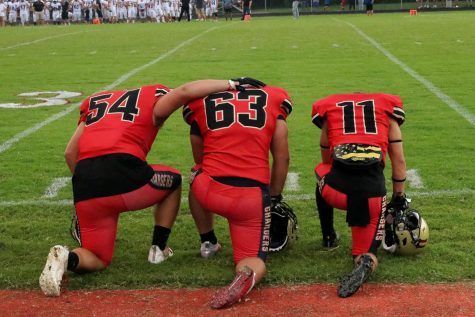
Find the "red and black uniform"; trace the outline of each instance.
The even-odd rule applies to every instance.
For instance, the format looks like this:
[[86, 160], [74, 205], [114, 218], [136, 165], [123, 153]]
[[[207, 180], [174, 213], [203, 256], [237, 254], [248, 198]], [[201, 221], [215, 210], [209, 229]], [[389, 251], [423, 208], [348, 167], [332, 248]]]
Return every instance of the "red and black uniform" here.
[[79, 140], [79, 149], [78, 160], [73, 177], [73, 190], [76, 211], [80, 227], [81, 243], [83, 247], [93, 252], [107, 265], [112, 261], [118, 218], [121, 212], [146, 208], [161, 201], [181, 184], [181, 176], [178, 170], [164, 165], [147, 165], [146, 158], [158, 132], [158, 128], [153, 125], [153, 108], [158, 99], [170, 90], [161, 84], [134, 89], [97, 93], [85, 99], [80, 108], [80, 123], [85, 122], [85, 128]]
[[384, 213], [386, 206], [386, 194], [385, 179], [383, 173], [388, 145], [388, 135], [390, 119], [394, 119], [401, 125], [405, 119], [402, 101], [398, 96], [380, 93], [368, 94], [361, 94], [357, 93], [332, 95], [315, 102], [312, 108], [312, 122], [320, 128], [325, 121], [327, 122], [328, 141], [331, 154], [331, 164], [320, 164], [316, 166], [315, 170], [319, 183], [316, 191], [317, 201], [324, 236], [330, 235], [333, 230], [333, 207], [340, 209], [347, 210], [347, 222], [352, 227], [353, 243], [353, 256], [369, 252], [375, 253], [381, 242], [384, 231]]
[[193, 169], [191, 189], [204, 208], [227, 218], [229, 222], [235, 262], [239, 262], [242, 258], [258, 256], [265, 260], [269, 245], [270, 209], [270, 198], [268, 185], [270, 181], [269, 151], [277, 120], [285, 120], [292, 110], [290, 98], [283, 88], [266, 86], [260, 89], [247, 89], [243, 91], [228, 91], [216, 93], [194, 101], [183, 108], [184, 119], [191, 125], [191, 133], [202, 137], [204, 149], [203, 161]]

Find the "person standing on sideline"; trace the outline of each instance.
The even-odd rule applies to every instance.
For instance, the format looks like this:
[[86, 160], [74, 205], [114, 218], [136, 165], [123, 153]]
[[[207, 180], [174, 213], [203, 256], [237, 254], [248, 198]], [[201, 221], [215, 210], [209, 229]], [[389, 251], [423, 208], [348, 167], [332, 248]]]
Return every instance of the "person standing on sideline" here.
[[212, 21], [217, 22], [218, 20], [218, 0], [209, 0], [209, 4], [210, 14], [212, 17]]
[[242, 16], [241, 20], [244, 20], [245, 16], [251, 14], [252, 0], [242, 0]]
[[[290, 98], [283, 88], [266, 86], [261, 82], [253, 80], [247, 82], [261, 88], [243, 88], [246, 78], [236, 80], [231, 80], [228, 87], [222, 91], [188, 103], [183, 110], [184, 119], [190, 126], [190, 139], [195, 165], [192, 169], [190, 183], [189, 206], [199, 232], [201, 243], [200, 252], [202, 257], [208, 258], [216, 254], [221, 248], [213, 229], [214, 214], [218, 214], [228, 219], [235, 267], [235, 277], [230, 285], [219, 290], [211, 300], [211, 307], [215, 309], [225, 308], [237, 302], [253, 288], [266, 274], [266, 257], [270, 247], [271, 201], [281, 201], [289, 164], [288, 133], [286, 119], [293, 109]], [[269, 151], [272, 155], [272, 167], [269, 161]]]
[[340, 11], [344, 11], [346, 6], [347, 0], [341, 0], [340, 5]]
[[7, 9], [8, 21], [11, 26], [16, 25], [17, 21], [17, 14], [18, 4], [15, 0], [11, 0], [6, 3]]
[[382, 93], [367, 94], [356, 93], [332, 95], [314, 102], [312, 109], [312, 122], [321, 129], [320, 146], [322, 162], [316, 166], [315, 171], [317, 178], [316, 201], [323, 239], [323, 249], [332, 250], [339, 246], [339, 234], [335, 231], [333, 223], [333, 208], [347, 211], [346, 220], [352, 231], [352, 252], [355, 266], [354, 270], [343, 278], [338, 288], [338, 297], [347, 297], [353, 295], [376, 268], [378, 264], [376, 253], [384, 237], [386, 204], [386, 190], [384, 172], [386, 153], [389, 153], [392, 169], [393, 193], [391, 204], [402, 200], [404, 196], [404, 183], [406, 176], [406, 168], [400, 126], [405, 121], [405, 115], [400, 97]]
[[349, 0], [349, 9], [347, 10], [351, 11], [355, 11], [356, 7], [356, 0]]
[[204, 4], [204, 0], [196, 0], [195, 3], [195, 9], [197, 16], [197, 20], [200, 21], [205, 21]]
[[183, 16], [183, 14], [186, 14], [187, 18], [188, 23], [189, 22], [191, 21], [190, 12], [190, 0], [182, 0], [181, 3], [181, 9], [180, 14], [178, 20], [180, 22]]
[[223, 5], [224, 15], [227, 22], [229, 17], [230, 20], [232, 20], [232, 14], [233, 4], [232, 0], [223, 0]]
[[6, 16], [7, 7], [3, 0], [0, 0], [0, 27], [4, 27], [5, 26], [5, 22]]
[[366, 13], [369, 17], [370, 16], [374, 14], [373, 3], [374, 5], [374, 0], [364, 0], [364, 3], [366, 7]]
[[61, 4], [61, 18], [64, 25], [69, 25], [70, 23], [69, 12], [70, 14], [70, 8], [69, 1], [67, 0], [63, 0]]
[[299, 17], [299, 7], [300, 1], [298, 0], [294, 0], [292, 3], [292, 9], [293, 17], [294, 19], [298, 19]]
[[43, 0], [35, 0], [37, 1], [33, 2], [34, 13], [34, 20], [35, 24], [39, 25], [43, 25], [45, 20], [45, 13], [44, 15], [45, 4]]
[[30, 7], [30, 3], [28, 1], [24, 0], [20, 0], [18, 3], [18, 7], [19, 11], [21, 25], [23, 26], [29, 22]]

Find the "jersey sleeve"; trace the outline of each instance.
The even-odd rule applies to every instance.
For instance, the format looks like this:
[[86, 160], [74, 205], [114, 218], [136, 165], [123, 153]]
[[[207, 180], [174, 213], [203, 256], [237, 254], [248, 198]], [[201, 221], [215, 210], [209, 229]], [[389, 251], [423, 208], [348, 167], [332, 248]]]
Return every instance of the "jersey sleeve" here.
[[78, 123], [78, 125], [82, 122], [86, 122], [87, 117], [88, 113], [88, 108], [90, 97], [87, 97], [82, 103], [80, 107], [80, 115]]
[[289, 116], [293, 109], [293, 106], [292, 101], [290, 97], [286, 91], [284, 89], [283, 93], [284, 93], [283, 99], [280, 106], [279, 118], [283, 119], [284, 121]]
[[390, 104], [389, 102], [390, 105], [388, 110], [390, 117], [397, 121], [398, 124], [401, 125], [405, 122], [405, 113], [403, 107], [403, 103], [400, 97], [395, 95], [386, 95], [386, 98], [389, 100]]
[[189, 105], [191, 104], [186, 104], [188, 105], [184, 105], [182, 111], [183, 118], [187, 124], [188, 123], [190, 126], [195, 119], [195, 116], [191, 106]]
[[326, 115], [326, 110], [325, 103], [321, 100], [317, 100], [312, 106], [312, 123], [314, 123], [317, 127], [321, 129]]
[[156, 85], [155, 92], [155, 97], [161, 97], [165, 95], [169, 92], [170, 92], [170, 88], [167, 87], [163, 85], [158, 84], [160, 85]]

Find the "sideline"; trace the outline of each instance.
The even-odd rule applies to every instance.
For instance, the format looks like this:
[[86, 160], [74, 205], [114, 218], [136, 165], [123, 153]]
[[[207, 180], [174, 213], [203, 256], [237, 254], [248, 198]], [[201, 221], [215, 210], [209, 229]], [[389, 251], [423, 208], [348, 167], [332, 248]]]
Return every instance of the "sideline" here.
[[352, 28], [362, 37], [367, 40], [370, 44], [381, 52], [385, 56], [394, 63], [419, 82], [435, 95], [442, 101], [461, 116], [468, 122], [473, 126], [475, 126], [475, 115], [470, 112], [463, 106], [449, 96], [443, 92], [436, 86], [431, 82], [419, 74], [403, 62], [401, 61], [387, 50], [375, 40], [363, 32], [363, 31], [353, 24], [349, 22], [343, 21], [339, 19], [334, 20], [344, 23], [348, 25]]
[[192, 317], [205, 316], [320, 316], [328, 317], [369, 316], [389, 317], [404, 316], [432, 317], [475, 316], [475, 283], [467, 282], [427, 284], [375, 283], [370, 282], [363, 285], [359, 291], [349, 298], [339, 298], [336, 293], [337, 285], [328, 283], [305, 285], [292, 285], [277, 287], [260, 286], [253, 290], [240, 302], [227, 309], [212, 310], [209, 305], [210, 300], [215, 292], [215, 288], [192, 288], [170, 289], [160, 288], [140, 290], [67, 290], [58, 298], [45, 297], [40, 290], [0, 290], [0, 311], [10, 316], [99, 316], [103, 317], [130, 316], [188, 316]]
[[43, 38], [28, 42], [21, 43], [7, 47], [0, 48], [0, 51], [6, 50], [23, 46], [25, 46], [48, 40], [62, 37], [70, 35], [72, 35], [89, 32], [94, 31], [92, 30], [88, 30], [86, 31], [80, 31], [71, 33], [67, 33], [53, 36]]
[[[183, 47], [189, 44], [208, 33], [231, 24], [228, 24], [217, 27], [210, 28], [189, 39], [182, 42], [174, 48], [156, 58], [149, 62], [130, 71], [119, 78], [111, 84], [97, 91], [104, 91], [111, 90], [127, 80], [134, 75], [143, 70], [155, 64], [171, 55]], [[80, 102], [76, 102], [66, 109], [35, 125], [17, 134], [0, 145], [0, 154], [11, 148], [16, 143], [47, 125], [61, 118], [75, 110], [79, 107]]]
[[[73, 206], [73, 200], [68, 199], [60, 200], [55, 200], [42, 198], [42, 199], [25, 200], [15, 201], [0, 201], [0, 207], [27, 206]], [[466, 188], [462, 189], [452, 190], [441, 190], [421, 192], [407, 192], [408, 197], [412, 198], [413, 197], [459, 197], [465, 195], [475, 195], [475, 190]], [[316, 199], [314, 194], [288, 194], [284, 193], [284, 198], [288, 201], [298, 200], [303, 201], [312, 200]], [[188, 202], [188, 197], [182, 197], [181, 204], [184, 204]]]

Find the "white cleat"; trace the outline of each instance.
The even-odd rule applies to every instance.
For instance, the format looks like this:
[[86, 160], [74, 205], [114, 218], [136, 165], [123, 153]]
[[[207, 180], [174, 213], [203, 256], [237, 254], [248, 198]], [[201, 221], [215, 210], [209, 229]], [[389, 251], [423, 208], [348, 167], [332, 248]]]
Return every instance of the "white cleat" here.
[[204, 258], [209, 258], [213, 256], [218, 252], [220, 251], [221, 247], [221, 246], [218, 241], [216, 244], [212, 244], [211, 242], [207, 241], [206, 241], [202, 243], [200, 249], [201, 256]]
[[45, 295], [50, 296], [59, 296], [61, 291], [61, 282], [64, 274], [67, 269], [68, 257], [69, 251], [66, 246], [56, 245], [50, 249], [45, 266], [39, 280], [40, 287]]
[[151, 264], [158, 264], [164, 261], [168, 258], [173, 256], [173, 252], [172, 249], [167, 246], [163, 251], [156, 245], [152, 245], [149, 251], [148, 260]]

